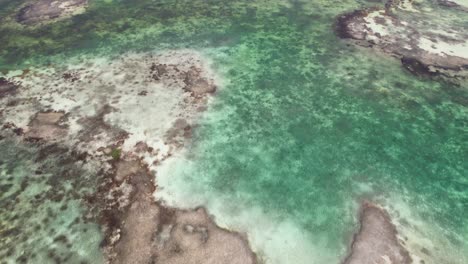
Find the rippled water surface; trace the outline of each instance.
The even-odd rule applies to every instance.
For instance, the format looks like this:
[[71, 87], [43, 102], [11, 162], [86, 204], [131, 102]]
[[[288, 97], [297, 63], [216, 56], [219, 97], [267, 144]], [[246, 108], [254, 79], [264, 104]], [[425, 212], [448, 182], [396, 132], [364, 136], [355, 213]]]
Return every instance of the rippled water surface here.
[[[288, 223], [295, 228], [268, 227], [269, 235], [257, 235], [255, 244], [259, 250], [266, 243], [258, 242], [264, 237], [275, 241], [289, 230], [300, 230], [301, 240], [287, 239], [288, 243], [305, 243], [313, 248], [313, 253], [298, 259], [296, 263], [337, 263], [346, 253], [346, 248], [356, 227], [356, 217], [360, 200], [369, 199], [384, 205], [404, 230], [414, 228], [433, 244], [434, 256], [456, 256], [447, 263], [466, 263], [468, 248], [468, 130], [468, 86], [415, 76], [402, 69], [398, 61], [352, 45], [337, 38], [333, 31], [334, 21], [339, 14], [366, 6], [382, 5], [375, 1], [186, 1], [111, 0], [107, 1], [92, 1], [88, 12], [70, 19], [35, 29], [18, 27], [11, 22], [0, 25], [0, 69], [8, 70], [63, 61], [74, 55], [95, 53], [111, 56], [127, 51], [179, 48], [192, 48], [200, 50], [214, 62], [214, 67], [226, 81], [198, 126], [193, 142], [184, 158], [168, 166], [173, 180], [164, 187], [175, 196], [186, 197], [176, 192], [189, 192], [192, 199], [212, 209], [218, 219], [229, 218], [226, 222], [250, 232], [260, 232], [263, 222], [245, 216], [245, 212], [260, 211], [271, 220], [270, 224]], [[68, 185], [48, 182], [44, 176], [33, 177], [35, 154], [27, 148], [4, 142], [0, 156], [1, 211], [0, 216], [0, 259], [20, 255], [2, 249], [13, 246], [40, 255], [48, 249], [65, 250], [73, 261], [101, 262], [98, 252], [93, 260], [77, 247], [98, 248], [99, 235], [95, 226], [71, 225], [83, 231], [66, 230], [71, 221], [80, 216], [79, 194], [66, 200], [68, 207], [59, 213], [49, 214], [51, 230], [38, 223], [48, 207], [53, 212], [62, 205], [52, 199], [41, 199], [40, 211], [35, 205], [33, 196], [46, 188], [66, 189]], [[53, 240], [61, 228], [73, 235], [69, 247]], [[10, 14], [20, 3], [16, 1], [0, 0], [0, 14]], [[28, 236], [21, 241], [10, 240], [11, 232], [22, 232]], [[287, 256], [287, 250], [298, 246], [278, 244], [277, 251]], [[92, 232], [95, 239], [87, 244], [87, 232]], [[45, 173], [64, 173], [51, 167]], [[17, 205], [10, 205], [10, 199], [18, 199]], [[20, 189], [22, 180], [28, 183], [26, 188]], [[264, 252], [266, 261], [275, 259]], [[171, 200], [169, 192], [163, 196]]]

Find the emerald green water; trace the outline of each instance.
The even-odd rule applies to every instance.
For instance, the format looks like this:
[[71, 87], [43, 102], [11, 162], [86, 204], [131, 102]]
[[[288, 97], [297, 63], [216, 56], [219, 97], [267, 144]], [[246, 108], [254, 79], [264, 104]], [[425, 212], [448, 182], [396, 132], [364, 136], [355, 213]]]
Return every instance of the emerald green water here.
[[363, 1], [172, 1], [138, 1], [94, 1], [88, 12], [67, 21], [45, 26], [38, 30], [21, 29], [11, 24], [0, 25], [0, 69], [15, 69], [65, 59], [71, 55], [95, 53], [113, 55], [128, 50], [145, 50], [175, 48], [193, 48], [201, 50], [215, 62], [214, 66], [226, 82], [202, 120], [188, 153], [193, 165], [178, 164], [173, 169], [174, 182], [182, 190], [188, 190], [209, 200], [224, 197], [232, 202], [258, 208], [277, 218], [294, 222], [318, 249], [331, 253], [330, 259], [337, 261], [343, 256], [352, 233], [356, 230], [356, 217], [359, 200], [368, 199], [390, 206], [403, 203], [430, 226], [443, 231], [441, 235], [450, 242], [454, 251], [443, 254], [463, 256], [449, 263], [463, 263], [468, 257], [468, 128], [468, 87], [465, 82], [459, 86], [412, 75], [402, 69], [397, 60], [382, 57], [369, 50], [354, 47], [336, 37], [333, 31], [334, 19], [338, 14], [375, 3]]

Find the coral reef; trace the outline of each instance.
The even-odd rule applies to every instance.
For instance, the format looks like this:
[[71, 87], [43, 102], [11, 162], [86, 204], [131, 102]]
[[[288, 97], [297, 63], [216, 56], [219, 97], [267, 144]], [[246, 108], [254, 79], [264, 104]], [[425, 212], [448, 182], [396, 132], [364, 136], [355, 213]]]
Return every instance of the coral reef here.
[[359, 231], [355, 236], [351, 246], [351, 252], [343, 263], [346, 264], [381, 264], [390, 263], [407, 264], [412, 263], [411, 257], [404, 247], [400, 243], [397, 237], [397, 232], [395, 227], [392, 223], [388, 213], [383, 209], [369, 202], [364, 202], [361, 209], [360, 218], [360, 227]]
[[204, 209], [184, 210], [166, 207], [154, 199], [153, 194], [157, 189], [153, 174], [160, 163], [182, 148], [191, 136], [191, 127], [195, 124], [198, 114], [207, 106], [209, 95], [216, 91], [215, 77], [199, 53], [188, 50], [158, 53], [127, 54], [112, 60], [102, 59], [86, 60], [80, 63], [38, 71], [32, 70], [26, 73], [1, 79], [3, 94], [15, 97], [22, 104], [3, 104], [1, 110], [4, 114], [1, 120], [4, 125], [3, 136], [10, 137], [20, 136], [23, 140], [38, 142], [46, 148], [55, 144], [65, 150], [58, 153], [51, 151], [49, 155], [69, 155], [71, 160], [85, 161], [96, 170], [96, 187], [94, 192], [81, 197], [87, 206], [87, 220], [99, 223], [102, 227], [105, 236], [101, 246], [110, 263], [151, 263], [162, 260], [166, 263], [211, 263], [256, 263], [256, 258], [244, 236], [218, 227]]
[[353, 39], [357, 45], [376, 48], [391, 56], [399, 58], [404, 67], [415, 74], [434, 76], [441, 75], [448, 77], [466, 77], [468, 66], [468, 35], [462, 28], [458, 28], [445, 21], [441, 21], [436, 28], [424, 21], [431, 19], [430, 14], [426, 14], [417, 10], [411, 5], [411, 1], [388, 1], [384, 9], [374, 8], [359, 10], [339, 16], [336, 25], [337, 34], [343, 38]]

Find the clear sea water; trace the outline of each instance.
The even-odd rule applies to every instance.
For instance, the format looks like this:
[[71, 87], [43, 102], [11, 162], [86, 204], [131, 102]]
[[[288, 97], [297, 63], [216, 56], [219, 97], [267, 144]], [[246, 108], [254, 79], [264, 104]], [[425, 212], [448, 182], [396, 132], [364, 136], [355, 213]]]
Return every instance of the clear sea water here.
[[[358, 48], [336, 37], [333, 29], [336, 15], [366, 6], [383, 5], [377, 1], [241, 1], [111, 0], [107, 1], [92, 1], [88, 12], [68, 20], [34, 29], [21, 28], [10, 22], [0, 24], [0, 69], [7, 70], [63, 61], [72, 56], [82, 54], [96, 54], [112, 56], [127, 51], [159, 50], [177, 48], [191, 48], [200, 50], [214, 62], [214, 66], [226, 82], [203, 117], [186, 154], [188, 158], [168, 167], [172, 174], [171, 191], [189, 192], [209, 207], [219, 199], [227, 202], [231, 215], [214, 216], [220, 218], [232, 217], [231, 222], [245, 211], [256, 208], [278, 222], [291, 222], [318, 253], [315, 259], [306, 259], [303, 263], [337, 263], [346, 253], [346, 248], [357, 225], [356, 218], [360, 200], [367, 199], [383, 204], [408, 229], [414, 228], [412, 217], [426, 229], [418, 230], [429, 239], [436, 255], [450, 258], [446, 263], [464, 263], [468, 258], [468, 86], [412, 75], [403, 69], [398, 60], [380, 55], [368, 49]], [[32, 241], [20, 243], [15, 240], [16, 233], [5, 233], [12, 220], [13, 214], [41, 221], [44, 210], [32, 210], [28, 207], [14, 206], [13, 210], [1, 210], [0, 243], [2, 249], [14, 246], [26, 252], [34, 252], [57, 247], [58, 242], [40, 243], [32, 242], [59, 233], [56, 229], [39, 231], [20, 228]], [[0, 154], [1, 161], [2, 207], [11, 196], [6, 185], [18, 182], [35, 170], [33, 154], [27, 148], [8, 141]], [[95, 241], [84, 243], [86, 235], [79, 229], [72, 231], [73, 240], [89, 249], [97, 249], [99, 242], [97, 227], [91, 227]], [[51, 217], [61, 226], [80, 214], [79, 193], [76, 200], [71, 198], [65, 201], [74, 205], [73, 210], [62, 216]], [[0, 0], [0, 15], [9, 14], [21, 1]], [[72, 246], [70, 259], [79, 263], [82, 257], [91, 263], [100, 263], [100, 257], [84, 257]], [[20, 204], [28, 204], [30, 189], [19, 193]], [[261, 222], [250, 219], [248, 230], [261, 230]], [[47, 180], [42, 187], [30, 183], [27, 188], [51, 188]], [[7, 250], [0, 250], [0, 259], [7, 259]], [[280, 245], [278, 251], [287, 256], [287, 248]], [[56, 188], [66, 188], [65, 184], [57, 184]], [[452, 12], [454, 17], [461, 17], [460, 13]], [[85, 190], [89, 186], [76, 186]]]

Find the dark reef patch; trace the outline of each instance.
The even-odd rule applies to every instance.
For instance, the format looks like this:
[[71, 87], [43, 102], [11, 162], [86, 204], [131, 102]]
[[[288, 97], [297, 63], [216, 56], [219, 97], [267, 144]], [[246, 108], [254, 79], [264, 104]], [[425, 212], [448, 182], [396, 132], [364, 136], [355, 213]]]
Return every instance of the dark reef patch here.
[[345, 39], [358, 39], [362, 40], [363, 38], [364, 37], [360, 38], [350, 32], [349, 28], [349, 24], [354, 20], [357, 18], [362, 17], [368, 14], [368, 10], [363, 9], [365, 10], [356, 10], [352, 12], [340, 15], [336, 20], [334, 27], [335, 32], [338, 37]]
[[68, 129], [64, 123], [66, 122], [66, 114], [63, 112], [48, 111], [50, 112], [38, 112], [35, 116], [31, 121], [28, 126], [28, 130], [25, 135], [26, 139], [33, 141], [38, 140], [49, 140], [47, 141], [58, 140], [64, 138], [67, 134]]
[[6, 97], [10, 95], [15, 95], [18, 89], [18, 85], [17, 85], [14, 83], [3, 77], [0, 77], [0, 99]]
[[427, 76], [434, 76], [437, 74], [436, 73], [430, 70], [429, 66], [423, 63], [416, 58], [408, 57], [403, 57], [402, 59], [401, 57], [401, 62], [404, 68], [416, 75]]
[[39, 1], [34, 1], [19, 10], [16, 17], [17, 21], [22, 24], [30, 25], [42, 22], [45, 22], [61, 18], [65, 16], [73, 13], [79, 8], [84, 8], [87, 4], [89, 0], [64, 0], [60, 1], [52, 0], [37, 0]]
[[374, 49], [401, 60], [403, 66], [413, 74], [432, 77], [440, 76], [457, 83], [457, 79], [467, 78], [468, 56], [459, 51], [459, 45], [467, 45], [466, 40], [468, 36], [465, 32], [453, 27], [445, 29], [448, 33], [434, 33], [428, 23], [424, 23], [425, 16], [421, 15], [410, 20], [409, 15], [403, 12], [400, 6], [403, 2], [390, 0], [386, 3], [385, 8], [369, 8], [346, 13], [337, 17], [335, 23], [335, 32], [338, 37], [352, 40], [357, 45]]
[[216, 90], [216, 85], [212, 82], [201, 76], [202, 71], [203, 70], [195, 67], [191, 67], [189, 71], [185, 73], [184, 83], [186, 84], [185, 89], [184, 87], [185, 90], [190, 92], [193, 96], [198, 98], [203, 96], [206, 94], [211, 94], [215, 92]]

